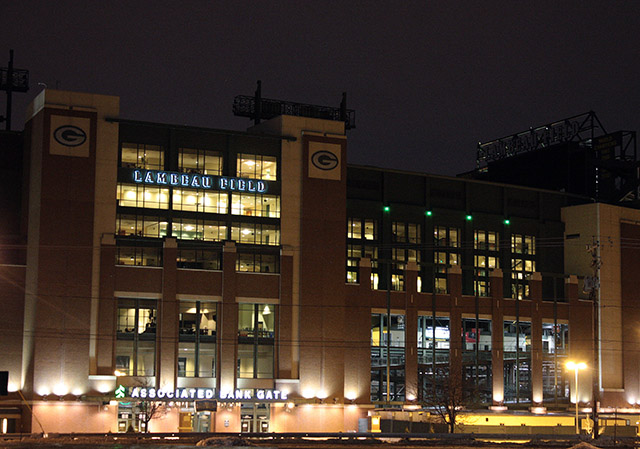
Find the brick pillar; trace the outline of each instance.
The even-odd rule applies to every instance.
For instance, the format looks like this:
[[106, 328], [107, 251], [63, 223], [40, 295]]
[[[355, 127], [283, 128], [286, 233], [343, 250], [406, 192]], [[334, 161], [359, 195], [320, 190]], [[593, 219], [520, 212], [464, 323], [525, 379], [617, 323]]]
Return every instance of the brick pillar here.
[[280, 304], [278, 308], [278, 322], [276, 330], [277, 334], [277, 352], [276, 375], [278, 379], [289, 379], [294, 378], [294, 371], [292, 366], [293, 354], [293, 348], [297, 345], [298, 336], [293, 334], [292, 323], [292, 317], [294, 312], [292, 303], [293, 297], [293, 258], [294, 252], [290, 249], [282, 249], [280, 259]]
[[417, 275], [419, 268], [415, 262], [408, 262], [405, 274], [405, 296], [406, 300], [405, 313], [405, 377], [406, 401], [414, 401], [418, 395], [418, 368], [417, 345], [417, 321], [418, 317], [417, 296]]
[[176, 364], [178, 344], [178, 306], [176, 298], [177, 288], [177, 239], [167, 236], [164, 241], [163, 258], [162, 297], [158, 306], [159, 315], [157, 339], [158, 369], [158, 381], [157, 386], [168, 389], [175, 388], [176, 384], [177, 368]]
[[534, 272], [529, 282], [530, 288], [531, 310], [531, 336], [532, 342], [531, 353], [532, 399], [533, 405], [541, 405], [543, 400], [542, 357], [543, 348], [542, 345], [542, 320], [541, 313], [542, 291], [542, 275], [538, 272]]
[[218, 359], [220, 362], [217, 367], [217, 377], [219, 380], [219, 387], [220, 391], [227, 391], [234, 390], [236, 386], [238, 323], [238, 304], [236, 301], [237, 292], [236, 261], [236, 247], [234, 242], [226, 241], [223, 250], [223, 270], [222, 291], [220, 342], [220, 353]]
[[503, 327], [503, 308], [504, 304], [503, 291], [503, 273], [501, 269], [495, 269], [490, 272], [490, 284], [492, 304], [492, 368], [493, 390], [493, 405], [502, 405], [504, 400], [504, 385], [503, 360], [504, 350]]
[[114, 235], [110, 234], [106, 234], [102, 236], [100, 256], [100, 286], [98, 304], [98, 317], [96, 343], [96, 372], [91, 374], [108, 375], [113, 375], [115, 368], [115, 342], [116, 314], [117, 302], [114, 296], [115, 286], [115, 268], [116, 244]]
[[461, 333], [462, 325], [461, 321], [462, 295], [462, 269], [458, 266], [452, 266], [448, 269], [447, 276], [447, 280], [450, 299], [450, 374], [457, 373], [460, 377], [462, 374], [462, 344]]

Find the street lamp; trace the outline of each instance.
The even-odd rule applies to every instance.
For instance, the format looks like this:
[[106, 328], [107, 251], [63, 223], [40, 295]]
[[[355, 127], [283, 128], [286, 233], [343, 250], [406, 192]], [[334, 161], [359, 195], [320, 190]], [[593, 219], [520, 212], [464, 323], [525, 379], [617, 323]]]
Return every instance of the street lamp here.
[[579, 398], [578, 393], [579, 395], [578, 384], [578, 371], [586, 368], [587, 365], [583, 362], [575, 363], [577, 362], [569, 361], [566, 364], [566, 368], [574, 371], [575, 375], [575, 420], [576, 434], [579, 434], [578, 406]]

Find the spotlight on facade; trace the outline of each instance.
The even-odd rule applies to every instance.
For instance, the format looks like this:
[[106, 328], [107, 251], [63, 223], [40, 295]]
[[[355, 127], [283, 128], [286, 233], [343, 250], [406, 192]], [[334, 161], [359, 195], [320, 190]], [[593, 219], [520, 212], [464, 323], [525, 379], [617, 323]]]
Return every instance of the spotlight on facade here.
[[295, 406], [296, 405], [292, 402], [287, 402], [285, 405], [285, 411], [289, 413], [292, 411]]
[[390, 208], [389, 206], [385, 206], [384, 205], [383, 210], [385, 213], [389, 213], [390, 212]]
[[126, 374], [118, 370], [116, 370], [115, 369], [114, 374], [116, 377], [120, 377], [125, 375]]

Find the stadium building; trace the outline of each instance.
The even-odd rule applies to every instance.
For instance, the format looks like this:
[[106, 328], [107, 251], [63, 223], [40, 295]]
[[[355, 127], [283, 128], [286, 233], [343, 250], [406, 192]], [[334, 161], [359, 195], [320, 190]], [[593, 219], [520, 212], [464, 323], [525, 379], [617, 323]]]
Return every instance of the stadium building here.
[[[640, 318], [636, 302], [640, 213], [632, 208], [593, 201], [585, 190], [575, 193], [475, 179], [421, 174], [347, 164], [347, 130], [355, 125], [354, 111], [238, 97], [235, 112], [252, 111], [257, 123], [245, 132], [119, 119], [119, 98], [45, 89], [33, 101], [23, 133], [3, 133], [2, 251], [0, 280], [4, 313], [0, 319], [1, 371], [8, 371], [8, 396], [0, 398], [2, 432], [119, 432], [148, 429], [157, 432], [341, 432], [375, 429], [375, 418], [395, 413], [398, 420], [427, 405], [457, 382], [474, 401], [473, 409], [571, 411], [576, 398], [588, 408], [595, 392], [601, 412], [639, 413], [640, 388], [637, 331]], [[574, 372], [565, 368], [568, 360], [587, 363], [576, 388]]]

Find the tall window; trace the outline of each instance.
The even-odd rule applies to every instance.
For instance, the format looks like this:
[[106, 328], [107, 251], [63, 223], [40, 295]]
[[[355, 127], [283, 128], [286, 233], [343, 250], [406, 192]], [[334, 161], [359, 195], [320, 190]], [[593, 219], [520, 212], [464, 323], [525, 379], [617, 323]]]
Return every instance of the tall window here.
[[122, 299], [118, 299], [117, 318], [116, 363], [116, 369], [125, 375], [134, 376], [155, 376], [157, 307], [155, 300], [145, 299]]
[[542, 322], [543, 371], [543, 398], [545, 402], [552, 402], [556, 403], [561, 402], [567, 403], [569, 398], [569, 380], [572, 372], [567, 372], [565, 366], [569, 350], [569, 325], [564, 323]]
[[180, 301], [179, 324], [178, 364], [177, 369], [178, 377], [215, 377], [216, 343], [217, 317], [217, 304], [212, 302], [186, 301]]
[[460, 233], [459, 229], [450, 227], [440, 226], [434, 226], [434, 243], [435, 247], [434, 254], [434, 291], [437, 293], [447, 293], [447, 268], [456, 265], [460, 265], [460, 243], [459, 239]]
[[186, 148], [179, 148], [179, 168], [181, 172], [198, 173], [208, 175], [221, 175], [222, 171], [223, 159], [221, 153], [213, 151], [209, 151], [200, 149]]
[[425, 398], [430, 397], [433, 389], [445, 379], [449, 377], [450, 324], [449, 317], [429, 315], [418, 315], [418, 322], [417, 349], [418, 360], [419, 398]]
[[351, 239], [355, 239], [374, 240], [377, 238], [377, 230], [376, 221], [372, 219], [353, 218], [349, 218], [347, 225], [347, 238]]
[[368, 257], [371, 261], [371, 284], [373, 289], [378, 289], [378, 248], [372, 245], [370, 241], [377, 239], [377, 223], [374, 219], [360, 218], [348, 218], [347, 225], [347, 237], [349, 240], [347, 246], [347, 257], [346, 278], [347, 282], [355, 283], [360, 282], [358, 269], [360, 258]]
[[388, 357], [390, 362], [390, 378], [389, 386], [390, 392], [389, 401], [405, 401], [405, 316], [400, 314], [391, 314], [389, 323], [387, 314], [372, 313], [371, 336], [371, 401], [387, 401], [387, 375], [386, 370]]
[[121, 150], [121, 167], [134, 168], [153, 170], [164, 170], [164, 151], [163, 147], [157, 145], [153, 145], [129, 143], [123, 143]]
[[421, 243], [421, 238], [420, 225], [414, 223], [392, 222], [392, 230], [393, 240], [396, 244], [392, 250], [393, 269], [392, 274], [392, 286], [393, 290], [404, 290], [404, 271], [408, 262], [420, 263], [421, 259], [420, 255], [420, 251], [417, 246]]
[[376, 246], [368, 245], [364, 245], [360, 243], [347, 243], [347, 282], [352, 283], [356, 283], [360, 282], [359, 277], [359, 262], [361, 258], [367, 258], [371, 261], [372, 275], [373, 277], [373, 270], [378, 268], [378, 249]]
[[516, 234], [511, 235], [511, 274], [512, 282], [511, 289], [513, 298], [521, 299], [530, 297], [529, 283], [528, 282], [532, 273], [536, 271], [535, 258], [535, 237], [531, 236]]
[[531, 322], [514, 320], [504, 320], [504, 398], [505, 402], [531, 402]]
[[277, 157], [252, 154], [238, 154], [237, 165], [237, 177], [247, 178], [269, 180], [277, 180]]
[[492, 343], [491, 324], [491, 320], [487, 319], [473, 318], [462, 318], [462, 343], [463, 385], [466, 390], [473, 394], [484, 403], [490, 402], [492, 395], [492, 354], [491, 349]]
[[481, 230], [474, 230], [474, 293], [478, 296], [490, 296], [490, 280], [489, 275], [490, 271], [499, 267], [499, 236], [498, 232]]
[[239, 304], [238, 337], [238, 378], [273, 378], [274, 374], [275, 304]]

